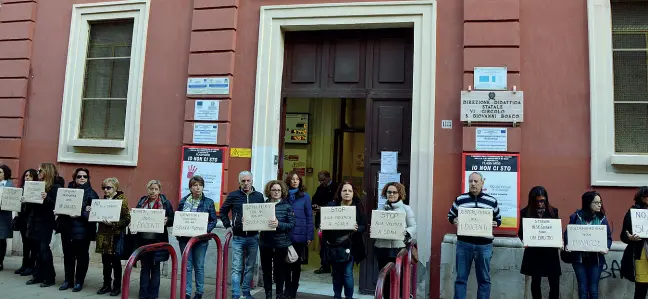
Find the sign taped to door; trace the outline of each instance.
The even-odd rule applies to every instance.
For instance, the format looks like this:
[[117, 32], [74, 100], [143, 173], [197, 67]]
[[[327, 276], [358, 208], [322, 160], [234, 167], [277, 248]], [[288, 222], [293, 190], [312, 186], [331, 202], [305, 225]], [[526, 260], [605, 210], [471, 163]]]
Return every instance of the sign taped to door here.
[[180, 184], [180, 199], [190, 194], [189, 181], [193, 176], [198, 175], [204, 179], [205, 183], [203, 192], [206, 197], [210, 198], [214, 201], [216, 212], [219, 212], [222, 201], [222, 189], [224, 168], [224, 158], [227, 156], [225, 147], [195, 146], [182, 146]]

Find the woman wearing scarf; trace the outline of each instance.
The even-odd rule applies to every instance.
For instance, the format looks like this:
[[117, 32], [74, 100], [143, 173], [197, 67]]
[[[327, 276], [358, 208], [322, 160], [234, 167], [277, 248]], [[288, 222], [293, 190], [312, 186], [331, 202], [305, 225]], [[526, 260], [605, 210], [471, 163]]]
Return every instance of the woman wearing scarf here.
[[[647, 256], [648, 252], [646, 248], [648, 245], [647, 239], [643, 239], [633, 232], [632, 225], [631, 213], [629, 209], [624, 218], [623, 227], [620, 236], [621, 241], [627, 244], [621, 262], [621, 276], [635, 283], [635, 289], [634, 298], [645, 299], [648, 292], [648, 260]], [[634, 204], [630, 209], [648, 209], [648, 186], [644, 186], [639, 188], [634, 197]]]
[[[381, 193], [382, 197], [388, 199], [381, 209], [386, 211], [403, 212], [406, 214], [406, 226], [402, 240], [376, 239], [374, 244], [375, 248], [375, 253], [379, 270], [390, 262], [395, 262], [398, 252], [405, 247], [411, 238], [416, 235], [416, 223], [415, 216], [409, 205], [406, 205], [403, 201], [406, 197], [405, 186], [397, 182], [390, 182], [384, 186]], [[383, 298], [390, 299], [390, 284], [385, 282], [383, 289]]]
[[57, 232], [61, 234], [61, 241], [63, 250], [64, 260], [65, 280], [58, 290], [66, 290], [73, 286], [73, 292], [79, 292], [83, 287], [89, 265], [89, 249], [91, 241], [94, 241], [96, 236], [96, 223], [88, 221], [91, 204], [92, 200], [99, 198], [98, 194], [93, 190], [90, 181], [90, 173], [88, 169], [84, 168], [79, 168], [74, 171], [73, 177], [73, 181], [68, 184], [68, 188], [80, 189], [84, 190], [82, 207], [80, 216], [58, 215], [57, 222]]
[[[131, 229], [132, 233], [137, 234], [137, 239], [136, 243], [138, 247], [152, 244], [162, 242], [168, 243], [168, 232], [167, 228], [173, 225], [174, 210], [171, 204], [167, 199], [165, 195], [161, 194], [161, 182], [158, 180], [151, 180], [147, 185], [147, 189], [148, 195], [141, 198], [135, 208], [142, 209], [165, 209], [165, 225], [163, 233], [138, 232]], [[140, 280], [139, 299], [157, 299], [159, 295], [160, 277], [160, 262], [169, 260], [169, 253], [166, 249], [153, 252], [146, 253], [140, 258], [141, 264]]]
[[285, 179], [286, 186], [289, 186], [288, 195], [288, 201], [291, 205], [294, 213], [295, 225], [291, 232], [291, 239], [292, 245], [299, 257], [297, 261], [287, 265], [288, 269], [286, 272], [286, 290], [284, 294], [286, 298], [291, 299], [296, 298], [301, 272], [301, 265], [308, 265], [308, 246], [314, 238], [314, 229], [312, 205], [310, 197], [306, 190], [301, 176], [296, 172], [291, 172]]
[[[531, 247], [525, 247], [520, 272], [524, 275], [531, 276], [531, 294], [533, 299], [542, 299], [541, 282], [543, 277], [548, 277], [549, 285], [549, 299], [559, 299], [559, 283], [561, 272], [559, 250], [555, 248]], [[550, 205], [547, 192], [545, 188], [541, 186], [535, 186], [530, 191], [528, 197], [528, 205], [520, 211], [520, 221], [518, 235], [521, 241], [524, 239], [523, 234], [523, 218], [530, 218], [559, 219], [558, 213], [558, 209]]]
[[[605, 262], [605, 257], [612, 243], [611, 230], [607, 220], [603, 206], [602, 199], [599, 193], [594, 191], [587, 191], [582, 196], [582, 208], [571, 215], [568, 224], [577, 225], [606, 225], [607, 229], [607, 249], [601, 252], [571, 252], [573, 259], [572, 265], [577, 279], [579, 299], [598, 299], [598, 292], [600, 276]], [[565, 246], [568, 244], [568, 238], [566, 230], [563, 237]]]
[[[0, 271], [2, 271], [4, 267], [3, 263], [6, 254], [7, 246], [7, 239], [13, 238], [12, 221], [12, 211], [0, 211]], [[11, 169], [7, 165], [1, 164], [0, 167], [0, 188], [5, 187], [14, 187], [13, 183], [11, 179]]]

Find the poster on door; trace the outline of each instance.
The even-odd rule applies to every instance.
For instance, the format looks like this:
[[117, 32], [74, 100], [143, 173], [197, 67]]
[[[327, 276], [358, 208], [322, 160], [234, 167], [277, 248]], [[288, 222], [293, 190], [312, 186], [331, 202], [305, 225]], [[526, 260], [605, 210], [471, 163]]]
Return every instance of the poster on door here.
[[307, 163], [308, 151], [306, 148], [284, 148], [283, 165], [283, 177], [287, 176], [290, 172], [294, 171], [298, 173], [303, 178], [306, 174], [306, 167]]
[[205, 183], [203, 192], [206, 197], [210, 198], [214, 201], [216, 212], [220, 211], [220, 207], [222, 200], [223, 166], [226, 148], [221, 147], [183, 146], [182, 151], [180, 187], [180, 199], [190, 194], [189, 183], [190, 179], [196, 175], [200, 176], [204, 179]]
[[519, 205], [520, 167], [519, 158], [519, 154], [496, 153], [463, 153], [462, 165], [463, 163], [462, 192], [465, 193], [469, 192], [469, 176], [475, 172], [479, 173], [483, 176], [484, 182], [482, 192], [490, 195], [496, 198], [499, 206], [502, 223], [499, 229], [506, 230], [514, 230], [516, 233], [518, 228]]

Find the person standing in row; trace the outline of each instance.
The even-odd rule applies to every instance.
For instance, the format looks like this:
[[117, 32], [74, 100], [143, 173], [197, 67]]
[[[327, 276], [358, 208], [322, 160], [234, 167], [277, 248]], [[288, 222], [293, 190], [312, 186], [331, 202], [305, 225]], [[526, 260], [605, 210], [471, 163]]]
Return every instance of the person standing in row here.
[[96, 223], [88, 221], [91, 204], [92, 200], [99, 198], [98, 194], [93, 190], [90, 181], [90, 173], [88, 169], [84, 168], [77, 168], [74, 172], [73, 177], [73, 181], [68, 184], [68, 188], [80, 189], [84, 191], [82, 207], [80, 216], [58, 215], [57, 224], [57, 232], [61, 234], [61, 241], [63, 250], [64, 260], [65, 280], [58, 290], [66, 290], [73, 286], [73, 292], [80, 292], [83, 286], [89, 265], [89, 249], [91, 241], [94, 241], [96, 236]]
[[[21, 210], [18, 214], [15, 219], [16, 224], [22, 238], [23, 255], [21, 267], [14, 272], [22, 276], [28, 276], [34, 274], [34, 265], [36, 257], [36, 251], [27, 237], [27, 221], [31, 208], [32, 203], [21, 203]], [[21, 177], [20, 189], [25, 187], [25, 181], [34, 181], [37, 177], [37, 171], [34, 169], [27, 169]]]
[[[0, 210], [0, 271], [4, 270], [4, 259], [6, 254], [7, 248], [7, 239], [11, 239], [13, 237], [12, 222], [12, 211], [8, 211]], [[7, 165], [1, 164], [0, 167], [0, 188], [7, 187], [14, 187], [13, 183], [11, 179], [12, 171]]]
[[[229, 193], [220, 210], [220, 216], [224, 226], [227, 230], [233, 234], [232, 243], [232, 272], [231, 276], [232, 292], [232, 298], [236, 299], [242, 297], [246, 299], [254, 299], [250, 293], [254, 270], [256, 266], [256, 259], [258, 251], [259, 237], [257, 231], [243, 231], [243, 204], [264, 203], [264, 198], [262, 193], [256, 191], [253, 186], [252, 173], [248, 171], [243, 171], [239, 173], [239, 182], [240, 186], [238, 190]], [[232, 212], [232, 221], [229, 217], [230, 212]], [[243, 272], [243, 264], [245, 264], [245, 268]]]
[[285, 297], [291, 299], [296, 298], [298, 289], [301, 272], [301, 265], [308, 265], [308, 247], [314, 238], [314, 231], [312, 205], [310, 198], [303, 183], [302, 177], [296, 172], [292, 172], [286, 177], [285, 182], [289, 187], [288, 201], [291, 205], [294, 213], [295, 225], [291, 232], [291, 239], [292, 245], [299, 257], [297, 261], [291, 264], [287, 265], [288, 269], [286, 277], [286, 286]]
[[[525, 247], [521, 268], [521, 274], [531, 276], [531, 291], [532, 299], [542, 299], [541, 283], [542, 277], [547, 277], [549, 282], [549, 299], [559, 299], [559, 284], [561, 272], [559, 249], [555, 248], [533, 247]], [[528, 197], [528, 205], [520, 211], [520, 220], [518, 234], [520, 240], [524, 240], [523, 231], [523, 218], [529, 218], [554, 219], [559, 219], [558, 213], [558, 209], [553, 207], [549, 202], [548, 194], [545, 188], [541, 186], [535, 186], [530, 191]]]
[[[210, 233], [215, 227], [217, 222], [217, 216], [215, 211], [214, 202], [211, 198], [206, 197], [203, 192], [205, 183], [204, 179], [200, 176], [193, 176], [189, 182], [189, 188], [191, 193], [181, 199], [178, 207], [178, 211], [187, 212], [208, 213], [208, 223], [206, 233]], [[187, 273], [187, 283], [185, 291], [185, 299], [191, 299], [192, 289], [192, 275], [195, 270], [196, 292], [194, 299], [201, 299], [204, 293], [204, 270], [205, 258], [209, 243], [208, 239], [194, 244], [189, 253], [186, 271]], [[184, 252], [188, 242], [192, 238], [186, 237], [177, 237], [181, 252]]]
[[648, 294], [648, 261], [646, 248], [648, 245], [648, 240], [640, 237], [635, 233], [633, 233], [632, 219], [630, 209], [648, 210], [648, 186], [644, 186], [638, 189], [634, 197], [634, 204], [627, 212], [624, 217], [622, 230], [620, 236], [621, 241], [627, 244], [627, 246], [622, 257], [621, 264], [621, 277], [625, 278], [634, 283], [635, 287], [634, 296], [635, 299], [645, 299]]
[[275, 229], [274, 231], [262, 231], [260, 234], [260, 253], [266, 299], [272, 299], [272, 291], [273, 273], [276, 286], [276, 299], [284, 299], [284, 287], [285, 273], [287, 269], [286, 260], [288, 252], [288, 248], [291, 244], [290, 236], [290, 232], [295, 225], [295, 220], [292, 208], [290, 204], [287, 200], [288, 194], [288, 188], [284, 182], [277, 180], [272, 180], [265, 185], [264, 194], [269, 199], [265, 202], [275, 204], [275, 219], [270, 222], [270, 228]]
[[[454, 299], [466, 299], [467, 288], [467, 284], [473, 260], [475, 261], [476, 275], [478, 284], [477, 299], [489, 299], [491, 291], [490, 270], [490, 263], [493, 252], [493, 238], [476, 237], [466, 236], [457, 236], [456, 249], [456, 277], [454, 289]], [[469, 174], [469, 192], [459, 195], [455, 200], [448, 214], [448, 221], [456, 226], [460, 225], [458, 218], [458, 208], [474, 208], [491, 209], [493, 212], [493, 217], [492, 226], [495, 228], [501, 226], [501, 218], [499, 206], [497, 199], [489, 195], [482, 192], [484, 181], [483, 174], [476, 172]]]
[[121, 292], [122, 273], [121, 264], [121, 259], [117, 252], [117, 244], [121, 234], [127, 227], [130, 223], [130, 215], [128, 205], [128, 201], [123, 192], [121, 191], [118, 178], [108, 178], [103, 181], [102, 188], [104, 195], [103, 200], [122, 200], [119, 222], [109, 222], [105, 221], [98, 224], [98, 230], [96, 240], [96, 248], [95, 252], [101, 254], [103, 270], [103, 286], [98, 290], [97, 294], [102, 295], [110, 292], [110, 296], [118, 296]]
[[[321, 216], [320, 207], [324, 207], [333, 203], [336, 192], [338, 189], [338, 184], [332, 180], [331, 175], [328, 171], [323, 170], [318, 173], [318, 180], [320, 184], [317, 188], [313, 197], [312, 204], [315, 215], [315, 228], [319, 230], [321, 221]], [[320, 251], [321, 267], [313, 272], [316, 274], [320, 274], [331, 273], [331, 266], [326, 256], [326, 246], [325, 242], [320, 242]]]

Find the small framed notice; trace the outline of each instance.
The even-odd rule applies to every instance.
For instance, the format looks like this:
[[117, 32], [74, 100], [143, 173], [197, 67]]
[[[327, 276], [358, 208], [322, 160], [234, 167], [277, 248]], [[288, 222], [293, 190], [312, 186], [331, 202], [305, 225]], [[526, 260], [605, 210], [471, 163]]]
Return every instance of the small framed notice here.
[[320, 207], [321, 215], [321, 222], [320, 226], [321, 230], [354, 230], [357, 223], [356, 216], [356, 206], [337, 206], [335, 207]]
[[31, 203], [42, 204], [43, 202], [42, 193], [45, 192], [45, 182], [41, 181], [26, 181], [24, 187], [23, 192], [24, 203]]
[[174, 222], [172, 234], [175, 236], [192, 237], [205, 234], [207, 233], [208, 219], [208, 213], [198, 212], [187, 212], [175, 211]]
[[523, 218], [523, 231], [524, 241], [523, 239], [524, 246], [533, 247], [542, 247], [561, 248], [563, 244], [562, 235], [561, 219]]
[[270, 222], [275, 219], [275, 203], [260, 203], [258, 204], [243, 204], [243, 231], [273, 231], [277, 228], [270, 228]]
[[404, 240], [405, 236], [406, 220], [406, 213], [402, 212], [388, 211], [374, 210], [372, 211], [371, 226], [371, 231], [370, 238], [375, 239]]
[[6, 187], [2, 187], [0, 190], [0, 209], [6, 211], [12, 211], [19, 212], [21, 211], [21, 207], [22, 189], [20, 188]]
[[61, 215], [80, 216], [82, 208], [83, 203], [84, 191], [83, 189], [65, 188], [59, 188], [57, 193], [55, 206], [54, 213]]
[[630, 209], [632, 228], [632, 233], [637, 235], [641, 238], [648, 238], [648, 209]]
[[89, 217], [89, 222], [119, 222], [120, 220], [122, 204], [122, 200], [97, 199], [92, 201], [91, 207], [91, 211]]
[[567, 225], [567, 237], [568, 241], [567, 248], [569, 251], [592, 252], [600, 252], [608, 250], [607, 243], [607, 225]]
[[492, 238], [493, 237], [492, 230], [493, 212], [491, 209], [471, 208], [458, 208], [458, 224], [457, 235], [462, 236], [468, 236]]
[[165, 209], [143, 209], [133, 208], [131, 211], [131, 219], [130, 230], [133, 232], [139, 232], [164, 233], [164, 227]]

